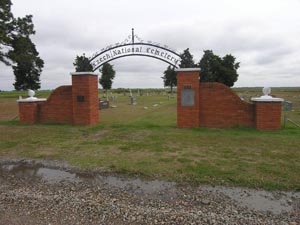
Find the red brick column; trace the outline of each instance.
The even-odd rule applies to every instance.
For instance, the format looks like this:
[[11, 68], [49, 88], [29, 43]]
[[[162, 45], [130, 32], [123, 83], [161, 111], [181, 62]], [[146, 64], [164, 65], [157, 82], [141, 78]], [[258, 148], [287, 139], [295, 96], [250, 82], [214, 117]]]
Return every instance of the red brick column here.
[[40, 122], [40, 104], [42, 104], [47, 100], [45, 99], [39, 99], [35, 98], [35, 99], [28, 98], [26, 99], [21, 99], [16, 101], [18, 102], [19, 114], [20, 122], [23, 123], [36, 123]]
[[255, 102], [255, 114], [256, 122], [255, 120], [256, 129], [261, 130], [277, 130], [281, 128], [281, 120], [282, 102], [265, 102], [259, 101], [261, 102]]
[[23, 123], [36, 123], [37, 121], [37, 114], [38, 116], [37, 109], [37, 102], [18, 102], [19, 112], [20, 122]]
[[72, 77], [72, 91], [73, 113], [73, 125], [95, 125], [99, 123], [98, 98], [98, 77], [96, 73], [86, 72], [77, 72], [75, 73], [71, 73]]
[[177, 74], [177, 126], [180, 128], [184, 128], [199, 127], [199, 93], [200, 79], [199, 74], [200, 68], [185, 68], [176, 70]]

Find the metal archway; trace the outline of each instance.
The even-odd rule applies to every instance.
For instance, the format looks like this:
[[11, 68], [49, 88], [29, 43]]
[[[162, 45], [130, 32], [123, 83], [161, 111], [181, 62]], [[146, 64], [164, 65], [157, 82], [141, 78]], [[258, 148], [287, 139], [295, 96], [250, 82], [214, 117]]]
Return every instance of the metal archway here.
[[[99, 52], [96, 52], [93, 56], [89, 58], [89, 62], [93, 67], [93, 71], [95, 71], [104, 64], [113, 60], [129, 56], [141, 56], [154, 58], [160, 60], [169, 64], [178, 69], [181, 59], [180, 55], [166, 45], [163, 46], [158, 43], [154, 43], [150, 41], [145, 42], [140, 38], [134, 34], [134, 29], [132, 29], [132, 35], [130, 35], [121, 43], [116, 43], [115, 45], [111, 45], [104, 48]], [[135, 43], [135, 37], [139, 41]]]

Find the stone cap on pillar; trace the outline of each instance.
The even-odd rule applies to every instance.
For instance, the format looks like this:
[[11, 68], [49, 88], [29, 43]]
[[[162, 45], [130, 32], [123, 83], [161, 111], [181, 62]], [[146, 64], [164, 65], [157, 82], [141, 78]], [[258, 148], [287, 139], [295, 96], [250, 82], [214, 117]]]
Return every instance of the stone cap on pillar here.
[[260, 97], [252, 98], [251, 97], [251, 101], [256, 102], [282, 102], [285, 100], [281, 98], [276, 98], [269, 95], [271, 92], [271, 88], [269, 87], [264, 87], [262, 91], [264, 95]]
[[20, 95], [19, 98], [17, 101], [18, 102], [38, 102], [45, 101], [48, 99], [44, 98], [40, 98], [34, 97], [35, 93], [35, 91], [30, 89], [28, 89], [28, 96], [30, 97], [23, 99]]
[[283, 102], [284, 100], [285, 99], [279, 98], [275, 98], [273, 97], [267, 98], [264, 96], [260, 96], [262, 97], [255, 98], [251, 98], [251, 101], [256, 102]]
[[199, 68], [179, 68], [174, 70], [176, 71], [174, 72], [200, 72], [201, 69]]
[[42, 102], [48, 100], [45, 98], [37, 98], [33, 99], [27, 98], [29, 99], [18, 99], [17, 102], [25, 102], [23, 103], [28, 102]]
[[90, 72], [86, 71], [88, 72], [72, 72], [69, 74], [73, 76], [74, 75], [78, 76], [83, 75], [93, 75], [98, 76], [99, 74], [100, 73]]

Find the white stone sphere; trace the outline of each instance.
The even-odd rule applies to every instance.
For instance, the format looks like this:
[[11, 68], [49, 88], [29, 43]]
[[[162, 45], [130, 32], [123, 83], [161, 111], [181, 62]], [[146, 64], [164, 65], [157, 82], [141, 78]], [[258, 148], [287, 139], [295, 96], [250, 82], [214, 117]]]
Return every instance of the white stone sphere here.
[[35, 91], [34, 91], [30, 89], [28, 91], [28, 96], [32, 98], [35, 94]]
[[262, 91], [265, 96], [266, 94], [266, 96], [270, 94], [271, 92], [271, 88], [269, 87], [264, 87]]

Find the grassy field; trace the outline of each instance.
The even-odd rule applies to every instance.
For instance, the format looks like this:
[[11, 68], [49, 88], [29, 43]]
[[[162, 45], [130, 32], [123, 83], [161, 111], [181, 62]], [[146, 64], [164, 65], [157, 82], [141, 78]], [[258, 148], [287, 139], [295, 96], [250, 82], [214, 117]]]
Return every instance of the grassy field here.
[[[116, 101], [110, 103], [118, 107], [100, 111], [100, 125], [88, 127], [52, 124], [28, 125], [23, 125], [18, 122], [18, 115], [16, 99], [20, 95], [26, 96], [26, 93], [8, 92], [0, 92], [0, 157], [47, 159], [62, 160], [83, 168], [94, 168], [103, 167], [127, 175], [139, 175], [146, 178], [174, 180], [180, 182], [199, 183], [218, 185], [218, 184], [262, 188], [272, 190], [276, 189], [285, 190], [300, 190], [300, 129], [288, 122], [285, 128], [278, 131], [258, 131], [254, 129], [246, 128], [218, 129], [199, 128], [191, 129], [176, 129], [176, 98], [168, 100], [167, 96], [160, 95], [144, 96], [137, 97], [138, 104], [134, 106], [130, 105], [128, 96], [118, 95]], [[300, 88], [275, 88], [271, 93], [277, 96], [293, 102], [295, 111], [285, 112], [287, 117], [300, 124], [300, 111], [299, 107], [300, 95]], [[247, 97], [260, 96], [261, 89], [253, 88], [239, 88], [234, 90], [241, 96]], [[45, 91], [37, 94], [38, 97], [47, 97], [50, 93]]]

